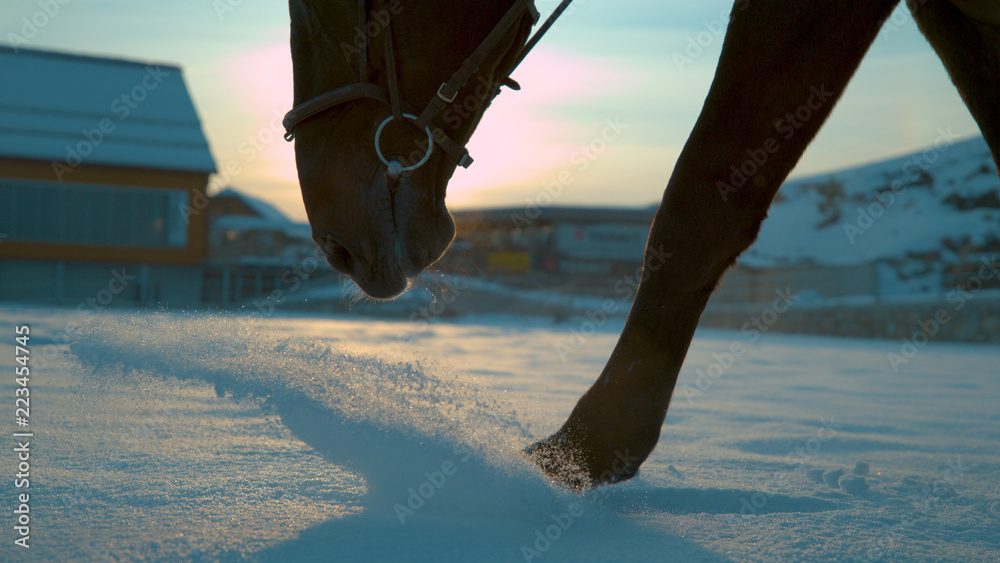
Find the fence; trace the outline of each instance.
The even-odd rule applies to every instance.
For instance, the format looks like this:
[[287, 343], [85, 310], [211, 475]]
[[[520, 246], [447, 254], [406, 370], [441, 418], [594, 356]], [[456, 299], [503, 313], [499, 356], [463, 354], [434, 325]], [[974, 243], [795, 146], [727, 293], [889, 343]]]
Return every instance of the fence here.
[[744, 267], [738, 267], [725, 275], [722, 284], [717, 288], [712, 297], [712, 303], [754, 303], [771, 302], [775, 297], [775, 289], [792, 288], [794, 292], [801, 294], [807, 291], [808, 297], [837, 298], [859, 296], [879, 296], [879, 273], [876, 263], [845, 266], [818, 266], [806, 268], [780, 268], [761, 270]]

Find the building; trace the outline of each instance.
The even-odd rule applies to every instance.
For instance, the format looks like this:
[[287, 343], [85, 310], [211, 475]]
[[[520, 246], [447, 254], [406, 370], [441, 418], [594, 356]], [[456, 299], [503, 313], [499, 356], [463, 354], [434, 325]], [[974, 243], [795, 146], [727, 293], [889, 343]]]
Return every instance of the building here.
[[209, 227], [208, 236], [208, 250], [203, 264], [201, 297], [202, 303], [221, 306], [254, 304], [269, 298], [274, 302], [283, 302], [302, 295], [317, 282], [334, 283], [339, 277], [330, 267], [312, 239], [309, 224], [296, 223], [267, 203], [232, 189], [228, 188], [211, 197], [205, 212]]
[[0, 194], [0, 300], [108, 304], [184, 304], [200, 302], [201, 264], [206, 252], [206, 185], [216, 166], [180, 69], [175, 66], [36, 50], [0, 47]]
[[531, 283], [567, 285], [582, 291], [599, 290], [610, 280], [633, 274], [642, 263], [645, 245], [656, 208], [638, 209], [617, 209], [551, 207], [526, 209], [520, 208], [453, 212], [458, 237], [442, 261], [441, 269], [463, 272], [483, 272], [489, 277], [517, 285]]
[[[485, 276], [514, 286], [539, 287], [614, 297], [631, 296], [656, 208], [618, 209], [550, 207], [462, 211], [453, 213], [457, 229], [456, 241], [437, 268], [447, 271]], [[711, 299], [715, 305], [770, 302], [774, 300], [776, 290], [789, 288], [796, 293], [816, 298], [877, 297], [880, 292], [879, 267], [873, 262], [838, 266], [807, 264], [792, 266], [752, 267], [741, 265], [727, 272]]]

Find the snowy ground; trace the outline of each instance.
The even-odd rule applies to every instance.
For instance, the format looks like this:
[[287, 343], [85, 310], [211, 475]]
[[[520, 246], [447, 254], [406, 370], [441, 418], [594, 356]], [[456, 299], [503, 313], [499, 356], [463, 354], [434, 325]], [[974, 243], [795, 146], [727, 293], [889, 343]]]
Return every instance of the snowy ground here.
[[[621, 321], [611, 321], [591, 335], [585, 318], [561, 323], [496, 317], [426, 325], [355, 318], [200, 316], [152, 313], [106, 312], [76, 333], [70, 345], [57, 348], [61, 333], [81, 320], [73, 309], [2, 307], [0, 313], [5, 336], [0, 362], [10, 374], [15, 366], [14, 325], [31, 326], [30, 551], [14, 545], [15, 455], [11, 437], [1, 455], [3, 520], [0, 559], [14, 561], [149, 560], [380, 561], [1000, 561], [1000, 351], [995, 347], [928, 343], [893, 371], [888, 354], [903, 354], [902, 343], [764, 334], [756, 341], [738, 332], [700, 331], [692, 347], [658, 447], [635, 480], [578, 497], [555, 488], [519, 458], [518, 449], [555, 430], [603, 365], [617, 337]], [[15, 385], [11, 375], [2, 379], [7, 435], [13, 434]], [[747, 351], [738, 357], [724, 355], [738, 341]]]

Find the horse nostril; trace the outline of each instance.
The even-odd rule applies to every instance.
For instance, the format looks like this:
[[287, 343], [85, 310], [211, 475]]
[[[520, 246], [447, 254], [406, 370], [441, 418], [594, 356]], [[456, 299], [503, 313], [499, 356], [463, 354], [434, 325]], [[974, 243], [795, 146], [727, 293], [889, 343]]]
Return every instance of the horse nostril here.
[[314, 238], [323, 251], [330, 266], [339, 272], [348, 274], [352, 271], [354, 260], [350, 253], [345, 247], [330, 236], [324, 234], [324, 236]]
[[328, 261], [334, 259], [342, 266], [345, 273], [350, 272], [353, 268], [353, 259], [351, 255], [344, 246], [337, 244], [334, 247], [334, 252], [328, 255]]

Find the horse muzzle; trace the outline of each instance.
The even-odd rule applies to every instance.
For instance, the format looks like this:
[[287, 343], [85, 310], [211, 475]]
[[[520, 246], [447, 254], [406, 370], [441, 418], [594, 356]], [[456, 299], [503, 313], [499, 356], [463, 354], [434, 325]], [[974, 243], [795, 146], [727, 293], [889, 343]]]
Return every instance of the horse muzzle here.
[[373, 253], [360, 252], [361, 249], [351, 249], [334, 235], [319, 232], [314, 234], [313, 238], [321, 248], [330, 266], [338, 272], [348, 276], [368, 295], [376, 299], [390, 299], [399, 295], [408, 287], [409, 279], [419, 274], [421, 270], [415, 267], [410, 261], [403, 245], [397, 243], [388, 248], [380, 248]]
[[365, 202], [357, 211], [353, 223], [362, 227], [347, 230], [352, 236], [341, 236], [333, 230], [325, 230], [319, 225], [314, 226], [313, 237], [333, 269], [348, 276], [368, 295], [377, 299], [391, 299], [406, 290], [411, 280], [436, 261], [444, 252], [454, 236], [454, 224], [442, 201], [431, 195], [417, 176], [395, 178], [379, 173], [367, 188]]

